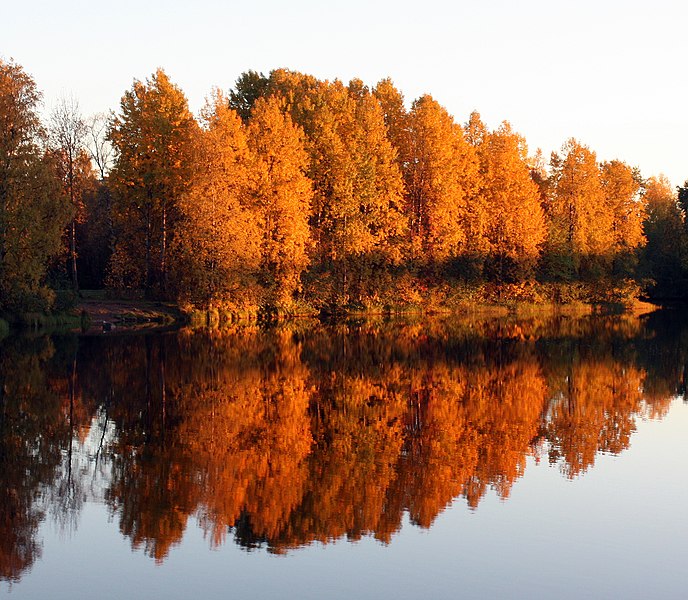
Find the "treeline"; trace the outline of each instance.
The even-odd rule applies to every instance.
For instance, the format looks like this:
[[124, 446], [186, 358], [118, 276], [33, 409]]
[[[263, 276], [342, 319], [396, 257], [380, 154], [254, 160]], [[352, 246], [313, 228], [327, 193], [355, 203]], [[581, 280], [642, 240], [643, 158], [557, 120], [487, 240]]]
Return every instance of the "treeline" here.
[[428, 94], [408, 104], [389, 79], [371, 89], [356, 79], [345, 85], [286, 70], [275, 70], [267, 76], [250, 71], [241, 75], [229, 95], [214, 90], [196, 119], [182, 91], [161, 70], [125, 91], [117, 114], [84, 121], [75, 101], [62, 101], [44, 127], [36, 114], [40, 96], [32, 79], [17, 64], [0, 62], [0, 311], [49, 310], [55, 298], [51, 289], [109, 288], [145, 290], [147, 295], [201, 308], [258, 308], [296, 312], [304, 308], [376, 307], [450, 302], [452, 298], [598, 301], [626, 299], [643, 291], [662, 298], [686, 295], [686, 210], [688, 186], [679, 189], [678, 197], [664, 177], [643, 179], [639, 171], [618, 160], [600, 163], [588, 147], [571, 138], [547, 165], [539, 152], [529, 157], [525, 140], [506, 123], [491, 131], [474, 112], [462, 126]]

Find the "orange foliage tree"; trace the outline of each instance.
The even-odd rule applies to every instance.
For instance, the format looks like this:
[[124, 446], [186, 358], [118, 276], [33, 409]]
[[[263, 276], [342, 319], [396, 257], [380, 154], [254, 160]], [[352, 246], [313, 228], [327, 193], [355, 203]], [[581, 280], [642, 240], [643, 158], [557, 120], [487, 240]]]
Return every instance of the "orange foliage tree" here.
[[252, 199], [259, 222], [261, 266], [260, 278], [266, 289], [268, 304], [281, 308], [289, 308], [301, 288], [300, 276], [309, 264], [308, 254], [310, 237], [308, 219], [313, 192], [311, 183], [305, 173], [308, 167], [308, 157], [305, 151], [302, 130], [294, 125], [289, 115], [284, 108], [284, 101], [278, 96], [258, 99], [253, 106], [247, 132], [248, 145], [252, 153], [250, 174]]
[[219, 91], [206, 104], [202, 112], [204, 127], [197, 137], [194, 167], [186, 193], [179, 198], [181, 225], [174, 248], [178, 261], [178, 270], [175, 277], [180, 298], [204, 306], [255, 304], [260, 301], [257, 279], [260, 262], [260, 229], [251, 194], [250, 172], [252, 165], [251, 154], [242, 122], [237, 113], [228, 107], [227, 99]]
[[475, 113], [469, 124], [469, 131], [477, 151], [480, 163], [480, 194], [486, 214], [485, 234], [488, 242], [489, 261], [486, 267], [496, 280], [508, 282], [517, 280], [532, 273], [540, 254], [541, 247], [546, 235], [546, 225], [538, 188], [531, 177], [525, 141], [522, 137], [512, 131], [511, 126], [505, 122], [495, 131], [489, 133], [477, 123]]
[[115, 251], [111, 259], [110, 280], [116, 286], [144, 286], [146, 290], [166, 294], [170, 269], [169, 248], [178, 233], [180, 199], [188, 190], [193, 169], [192, 154], [198, 127], [182, 91], [172, 83], [163, 70], [159, 69], [145, 82], [136, 81], [121, 99], [120, 112], [110, 123], [109, 134], [116, 156], [110, 179], [116, 198], [117, 235]]

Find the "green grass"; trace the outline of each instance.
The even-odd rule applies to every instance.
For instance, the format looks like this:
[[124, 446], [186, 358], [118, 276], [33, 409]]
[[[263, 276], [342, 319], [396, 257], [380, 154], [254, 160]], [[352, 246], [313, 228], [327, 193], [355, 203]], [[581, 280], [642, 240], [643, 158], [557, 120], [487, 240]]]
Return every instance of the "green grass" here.
[[88, 326], [88, 318], [82, 315], [69, 312], [71, 313], [59, 313], [48, 315], [41, 313], [23, 313], [17, 316], [17, 323], [19, 327], [27, 329], [38, 330], [53, 330], [82, 328]]

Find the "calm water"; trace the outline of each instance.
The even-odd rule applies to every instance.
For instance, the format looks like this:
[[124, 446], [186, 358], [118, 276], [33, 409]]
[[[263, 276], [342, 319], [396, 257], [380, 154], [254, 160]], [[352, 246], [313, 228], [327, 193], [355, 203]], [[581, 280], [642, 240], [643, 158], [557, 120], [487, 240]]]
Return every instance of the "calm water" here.
[[332, 326], [305, 324], [274, 330], [9, 338], [0, 343], [0, 596], [15, 598], [477, 598], [683, 598], [688, 584], [688, 406], [683, 399], [688, 362], [688, 321], [681, 312], [664, 312], [645, 317], [483, 321], [369, 322]]

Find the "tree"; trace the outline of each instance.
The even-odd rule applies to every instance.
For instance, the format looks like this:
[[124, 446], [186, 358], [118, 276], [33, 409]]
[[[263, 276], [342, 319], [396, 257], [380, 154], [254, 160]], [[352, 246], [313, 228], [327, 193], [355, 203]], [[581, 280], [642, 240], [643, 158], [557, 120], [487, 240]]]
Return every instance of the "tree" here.
[[285, 99], [286, 107], [294, 121], [305, 130], [309, 160], [308, 176], [313, 181], [314, 193], [310, 220], [314, 245], [314, 254], [309, 276], [314, 284], [309, 289], [320, 303], [344, 304], [350, 301], [363, 302], [370, 295], [369, 276], [400, 260], [399, 242], [403, 239], [405, 225], [402, 213], [402, 182], [394, 150], [388, 138], [382, 110], [378, 101], [359, 80], [353, 80], [348, 87], [339, 82], [321, 82], [309, 76], [281, 70], [271, 73], [271, 90]]
[[587, 275], [600, 276], [608, 268], [614, 248], [613, 215], [606, 201], [595, 153], [572, 138], [562, 148], [563, 156], [553, 153], [551, 161], [550, 194], [547, 207], [550, 225], [546, 249], [547, 269], [551, 277], [568, 279], [576, 276]]
[[666, 176], [652, 177], [645, 183], [644, 198], [646, 216], [643, 226], [644, 234], [648, 241], [642, 253], [642, 264], [646, 275], [654, 281], [649, 291], [652, 296], [669, 298], [684, 295], [688, 292], [685, 272], [688, 260], [688, 241], [685, 230], [685, 217], [678, 205], [676, 194]]
[[81, 116], [77, 101], [73, 98], [62, 98], [55, 107], [51, 115], [50, 130], [50, 141], [51, 151], [63, 188], [63, 192], [69, 201], [72, 216], [68, 229], [68, 239], [69, 271], [74, 292], [79, 292], [79, 284], [77, 264], [77, 223], [84, 220], [84, 210], [83, 197], [89, 187], [93, 187], [95, 181], [90, 160], [85, 144], [87, 133], [87, 126]]
[[230, 91], [229, 98], [229, 107], [236, 111], [245, 123], [250, 119], [252, 109], [256, 101], [267, 94], [269, 90], [270, 79], [261, 73], [251, 70], [242, 73], [236, 81], [234, 89]]
[[86, 133], [86, 145], [100, 176], [102, 182], [108, 173], [111, 167], [113, 148], [108, 139], [107, 133], [109, 120], [108, 115], [104, 113], [96, 113], [90, 117], [85, 121]]
[[688, 213], [688, 180], [686, 180], [683, 185], [677, 187], [677, 199], [678, 205], [682, 212], [684, 216], [684, 225], [686, 221], [685, 218]]
[[169, 264], [168, 248], [176, 235], [179, 215], [178, 206], [180, 198], [188, 191], [193, 165], [192, 159], [193, 145], [198, 127], [182, 91], [172, 83], [160, 68], [144, 83], [137, 81], [122, 97], [119, 114], [113, 118], [109, 131], [109, 139], [113, 145], [116, 157], [110, 179], [116, 193], [118, 224], [118, 237], [111, 263], [111, 280], [118, 285], [135, 286], [143, 285], [148, 293], [155, 291], [164, 295], [167, 291]]
[[640, 176], [626, 164], [618, 160], [614, 160], [609, 162], [605, 162], [600, 166], [601, 180], [607, 206], [612, 215], [613, 249], [615, 256], [615, 270], [621, 275], [628, 275], [632, 274], [636, 261], [635, 256], [636, 250], [644, 245], [646, 240], [643, 231], [643, 222], [645, 218], [645, 209], [640, 192]]
[[180, 199], [181, 227], [175, 243], [174, 252], [178, 260], [175, 277], [178, 293], [181, 297], [206, 306], [229, 304], [240, 304], [246, 300], [256, 304], [256, 278], [260, 265], [260, 231], [250, 192], [249, 172], [250, 154], [243, 125], [237, 113], [228, 107], [227, 99], [218, 90], [202, 110], [203, 127], [196, 148], [196, 157], [188, 191]]
[[40, 310], [49, 308], [54, 296], [44, 283], [48, 261], [60, 251], [62, 231], [70, 215], [69, 206], [64, 201], [51, 159], [43, 150], [44, 131], [37, 116], [37, 108], [41, 97], [32, 78], [17, 64], [0, 60], [0, 311]]
[[463, 129], [455, 123], [446, 110], [428, 94], [414, 101], [409, 117], [408, 150], [405, 154], [404, 169], [404, 178], [406, 185], [406, 204], [414, 256], [426, 264], [437, 265], [450, 259], [473, 253], [482, 253], [486, 249], [484, 234], [486, 214], [477, 194], [478, 186], [478, 162], [475, 150], [466, 140]]
[[309, 262], [307, 251], [310, 236], [308, 220], [313, 193], [312, 184], [305, 174], [308, 167], [308, 156], [304, 148], [303, 131], [294, 124], [285, 110], [284, 102], [278, 95], [259, 99], [254, 104], [247, 132], [248, 144], [253, 156], [251, 169], [252, 191], [261, 230], [261, 279], [268, 292], [267, 300], [269, 305], [283, 307], [290, 305], [301, 286], [300, 277]]
[[402, 171], [407, 160], [406, 154], [408, 147], [408, 115], [404, 103], [404, 98], [402, 94], [394, 85], [391, 79], [383, 79], [376, 86], [373, 92], [379, 103], [383, 112], [385, 124], [387, 127], [388, 137], [396, 151], [397, 155], [397, 161]]
[[540, 200], [539, 189], [532, 179], [527, 161], [527, 150], [524, 139], [512, 131], [508, 123], [503, 123], [498, 130], [489, 133], [484, 129], [478, 134], [479, 117], [474, 112], [469, 125], [469, 137], [476, 146], [480, 164], [482, 204], [486, 211], [486, 236], [489, 247], [490, 262], [487, 266], [499, 281], [513, 281], [531, 272], [539, 256], [540, 247], [546, 236], [546, 226]]

